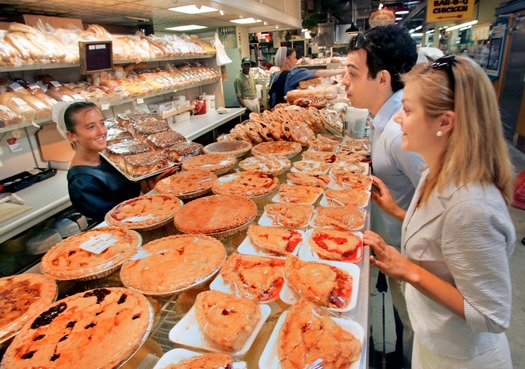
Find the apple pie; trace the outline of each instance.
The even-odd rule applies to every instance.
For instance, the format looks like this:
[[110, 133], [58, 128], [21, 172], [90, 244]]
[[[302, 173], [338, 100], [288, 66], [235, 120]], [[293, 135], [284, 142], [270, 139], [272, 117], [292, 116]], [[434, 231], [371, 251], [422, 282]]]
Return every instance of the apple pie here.
[[329, 176], [325, 174], [311, 174], [299, 172], [289, 172], [286, 179], [294, 184], [302, 185], [319, 187], [324, 188], [329, 184], [330, 180]]
[[213, 172], [202, 170], [191, 170], [189, 171], [183, 171], [174, 175], [164, 178], [155, 184], [155, 189], [158, 193], [162, 193], [177, 196], [188, 196], [195, 193], [204, 193], [211, 189], [211, 188], [218, 178]]
[[332, 173], [332, 177], [337, 185], [342, 187], [358, 189], [365, 190], [370, 190], [373, 182], [372, 178], [366, 175], [356, 173], [344, 172], [335, 172], [337, 173]]
[[302, 235], [298, 231], [278, 227], [262, 226], [261, 225], [251, 224], [248, 228], [247, 234], [253, 244], [264, 251], [279, 255], [286, 255], [294, 252], [296, 248], [302, 241]]
[[58, 291], [56, 282], [52, 277], [39, 274], [29, 273], [0, 278], [0, 342], [4, 342], [24, 326], [24, 324], [34, 318], [45, 308], [52, 304], [56, 297]]
[[320, 207], [315, 210], [315, 215], [313, 221], [315, 226], [324, 226], [335, 227], [342, 230], [358, 230], [364, 227], [365, 221], [365, 212], [352, 205], [346, 205], [348, 206], [336, 207]]
[[273, 141], [269, 142], [263, 142], [256, 145], [252, 148], [252, 155], [279, 155], [291, 158], [298, 154], [302, 150], [302, 146], [299, 142], [285, 141]]
[[233, 253], [226, 261], [221, 271], [221, 274], [224, 280], [236, 294], [253, 300], [259, 302], [267, 302], [272, 301], [279, 297], [280, 292], [284, 284], [284, 278], [282, 269], [284, 265], [284, 260], [263, 257], [251, 255], [245, 255]]
[[238, 163], [238, 167], [246, 171], [257, 171], [275, 175], [281, 174], [290, 168], [291, 164], [290, 160], [283, 156], [273, 155], [255, 155], [247, 158]]
[[219, 353], [206, 353], [208, 354], [199, 355], [186, 359], [182, 360], [175, 364], [171, 364], [160, 369], [232, 369], [232, 359], [230, 355]]
[[[25, 325], [5, 352], [2, 362], [2, 367], [15, 369], [40, 368], [50, 369], [55, 368], [65, 369], [116, 368], [130, 357], [139, 347], [149, 332], [153, 322], [153, 312], [147, 298], [140, 293], [124, 288], [101, 288], [75, 294], [56, 302]], [[110, 347], [112, 354], [107, 354]]]
[[195, 313], [197, 322], [205, 337], [213, 344], [222, 350], [231, 351], [236, 351], [240, 350], [254, 330], [261, 317], [261, 313], [259, 305], [255, 302], [247, 298], [239, 297], [219, 291], [210, 290], [210, 291], [201, 292], [197, 297], [195, 303]]
[[279, 189], [280, 202], [300, 203], [313, 204], [317, 199], [323, 192], [323, 189], [318, 187], [312, 186], [296, 185], [282, 184]]
[[278, 203], [276, 204], [267, 204], [265, 207], [265, 211], [270, 218], [271, 218], [274, 225], [280, 225], [292, 228], [302, 228], [307, 226], [314, 209], [313, 205], [308, 204], [286, 203]]
[[359, 207], [364, 207], [368, 204], [370, 196], [370, 192], [362, 189], [357, 189], [350, 188], [346, 189], [340, 190], [329, 189], [325, 190], [325, 196], [329, 206], [338, 206], [353, 205]]
[[123, 263], [120, 273], [121, 281], [125, 286], [133, 288], [145, 294], [156, 295], [173, 293], [204, 281], [210, 278], [220, 269], [226, 258], [226, 251], [222, 243], [214, 238], [204, 235], [189, 234], [164, 237], [150, 242], [142, 247], [143, 256]]
[[226, 175], [220, 178], [212, 187], [213, 192], [220, 195], [233, 195], [250, 197], [264, 195], [272, 192], [278, 187], [279, 181], [277, 177], [271, 174], [255, 171], [245, 171]]
[[309, 243], [313, 251], [317, 253], [322, 259], [341, 261], [356, 261], [358, 258], [362, 249], [363, 245], [361, 238], [357, 235], [349, 232], [326, 228], [315, 228], [312, 233], [309, 239]]
[[303, 153], [302, 158], [303, 160], [307, 160], [324, 163], [334, 163], [336, 160], [336, 156], [333, 152], [308, 150]]
[[319, 262], [307, 261], [303, 261], [293, 255], [289, 255], [286, 260], [284, 271], [287, 285], [297, 294], [313, 302], [325, 307], [338, 309], [346, 307], [350, 303], [353, 286], [353, 279], [351, 275], [345, 271], [334, 266]]
[[348, 368], [353, 362], [358, 361], [361, 355], [362, 345], [358, 338], [338, 325], [335, 321], [318, 307], [303, 298], [286, 312], [286, 316], [278, 334], [277, 349], [280, 365], [284, 369], [291, 369], [317, 367], [315, 362], [320, 362], [323, 369], [337, 369]]
[[199, 155], [188, 158], [183, 162], [182, 167], [185, 170], [189, 170], [200, 169], [209, 171], [214, 172], [218, 174], [224, 173], [230, 169], [235, 165], [237, 160], [235, 156], [231, 154], [218, 154], [209, 154]]

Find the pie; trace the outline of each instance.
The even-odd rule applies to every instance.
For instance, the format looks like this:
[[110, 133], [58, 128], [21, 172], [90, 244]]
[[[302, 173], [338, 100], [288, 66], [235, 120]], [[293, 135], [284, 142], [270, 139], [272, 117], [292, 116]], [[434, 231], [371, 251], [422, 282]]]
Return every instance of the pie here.
[[279, 155], [291, 158], [298, 154], [302, 150], [302, 146], [299, 142], [283, 141], [273, 141], [269, 142], [263, 142], [256, 145], [252, 148], [252, 155]]
[[138, 229], [163, 225], [172, 218], [174, 214], [182, 205], [182, 201], [175, 196], [163, 194], [154, 194], [136, 197], [125, 201], [116, 206], [107, 213], [104, 220], [110, 225], [133, 229]]
[[337, 206], [354, 205], [358, 207], [365, 207], [368, 203], [370, 196], [370, 192], [362, 189], [357, 189], [349, 188], [340, 190], [329, 189], [325, 190], [325, 196], [329, 205], [333, 206]]
[[363, 163], [356, 163], [350, 162], [338, 161], [332, 164], [330, 173], [333, 175], [358, 174], [366, 175], [368, 172], [368, 165]]
[[202, 292], [197, 296], [194, 306], [196, 318], [198, 324], [205, 337], [215, 346], [223, 350], [230, 351], [237, 351], [242, 348], [245, 343], [254, 330], [261, 317], [261, 313], [259, 305], [255, 302], [249, 299], [213, 290]]
[[230, 174], [222, 177], [213, 185], [212, 189], [214, 193], [222, 195], [233, 195], [250, 197], [268, 194], [275, 190], [279, 184], [279, 179], [274, 175], [256, 171], [247, 171]]
[[340, 161], [358, 163], [362, 162], [364, 163], [368, 163], [371, 161], [370, 158], [370, 154], [366, 151], [356, 151], [340, 150], [337, 154], [337, 160]]
[[246, 171], [258, 171], [270, 174], [277, 175], [281, 174], [286, 170], [290, 169], [291, 165], [290, 160], [283, 156], [275, 155], [255, 155], [247, 158], [238, 163], [238, 167]]
[[217, 142], [209, 144], [204, 147], [204, 151], [206, 154], [215, 153], [225, 153], [234, 155], [238, 158], [243, 156], [252, 149], [251, 143], [244, 141], [220, 141], [222, 142]]
[[52, 277], [39, 274], [26, 273], [2, 278], [0, 280], [0, 342], [4, 342], [24, 326], [25, 323], [33, 318], [42, 310], [52, 304], [56, 297], [58, 292], [56, 281]]
[[326, 226], [335, 227], [342, 230], [358, 230], [364, 227], [365, 219], [365, 213], [355, 206], [351, 205], [339, 207], [320, 207], [315, 210], [315, 215], [313, 221], [315, 226]]
[[296, 185], [282, 184], [279, 189], [280, 202], [300, 203], [313, 204], [317, 199], [323, 192], [323, 188], [312, 186]]
[[342, 261], [356, 261], [360, 256], [363, 245], [362, 239], [358, 235], [344, 231], [326, 228], [315, 228], [312, 233], [308, 241], [313, 251], [315, 252], [323, 259]]
[[333, 152], [321, 151], [305, 151], [302, 156], [303, 161], [304, 160], [308, 160], [325, 163], [332, 163], [336, 161], [336, 156]]
[[342, 187], [350, 187], [355, 189], [370, 190], [373, 181], [371, 177], [362, 174], [348, 173], [332, 173], [332, 176], [336, 184]]
[[186, 196], [190, 194], [204, 192], [211, 189], [211, 188], [218, 178], [213, 172], [202, 170], [192, 170], [188, 171], [183, 171], [171, 176], [164, 178], [155, 184], [155, 189], [157, 192], [176, 196]]
[[[103, 288], [75, 294], [56, 302], [25, 325], [8, 348], [3, 357], [2, 367], [15, 369], [40, 368], [50, 369], [55, 368], [66, 369], [115, 368], [128, 359], [139, 347], [150, 330], [153, 322], [153, 313], [147, 298], [140, 293], [124, 288]], [[110, 347], [112, 354], [107, 354]]]
[[296, 248], [302, 241], [302, 236], [300, 232], [294, 230], [277, 227], [264, 226], [252, 224], [248, 227], [247, 234], [253, 244], [264, 251], [280, 255], [285, 255], [293, 253]]
[[170, 145], [166, 150], [168, 158], [171, 162], [180, 162], [186, 160], [187, 158], [201, 154], [203, 150], [203, 145], [195, 142], [187, 141], [183, 141]]
[[324, 188], [329, 184], [330, 180], [329, 176], [325, 174], [312, 174], [297, 172], [288, 172], [287, 175], [287, 180], [295, 184], [302, 185], [319, 187]]
[[274, 225], [280, 225], [292, 228], [304, 228], [308, 223], [314, 209], [313, 205], [308, 204], [286, 203], [279, 203], [275, 204], [267, 204], [265, 207], [266, 214], [271, 218]]
[[230, 355], [219, 353], [206, 353], [208, 354], [199, 355], [186, 359], [182, 360], [175, 364], [171, 364], [160, 369], [232, 369], [232, 359]]
[[257, 215], [257, 206], [255, 202], [249, 198], [238, 196], [217, 195], [213, 196], [209, 196], [193, 200], [182, 206], [182, 208], [175, 214], [174, 219], [175, 226], [181, 231], [187, 233], [202, 233], [206, 234], [227, 231], [244, 225], [252, 221]]
[[312, 174], [326, 174], [330, 168], [330, 164], [322, 162], [310, 160], [301, 160], [293, 163], [293, 167], [298, 171]]
[[263, 257], [251, 255], [245, 255], [233, 253], [226, 261], [221, 271], [221, 275], [224, 280], [236, 294], [258, 302], [268, 302], [277, 299], [284, 284], [284, 278], [282, 269], [284, 265], [284, 260]]
[[303, 298], [286, 312], [286, 316], [278, 334], [277, 342], [277, 351], [281, 368], [286, 369], [309, 368], [317, 367], [315, 362], [320, 362], [323, 369], [336, 369], [349, 368], [352, 363], [360, 359], [362, 348], [361, 341], [352, 334], [344, 329], [318, 307]]
[[182, 167], [185, 170], [201, 169], [218, 173], [224, 172], [232, 168], [235, 164], [237, 159], [234, 155], [228, 154], [206, 154], [202, 155], [199, 155], [188, 158], [183, 162]]
[[131, 176], [136, 177], [145, 175], [163, 170], [168, 168], [169, 164], [166, 153], [162, 151], [154, 151], [152, 152], [147, 152], [124, 156], [121, 161], [120, 168]]
[[[142, 242], [142, 238], [137, 232], [123, 228], [115, 227], [100, 227], [67, 238], [61, 241], [50, 249], [43, 257], [41, 266], [42, 272], [59, 280], [68, 280], [79, 279], [95, 275], [112, 270], [122, 264], [124, 260], [134, 255]], [[100, 253], [89, 251], [90, 248], [104, 244]]]
[[308, 261], [303, 261], [293, 255], [289, 255], [286, 260], [284, 271], [287, 285], [297, 294], [317, 304], [325, 307], [338, 309], [346, 307], [350, 302], [353, 286], [353, 279], [351, 275], [345, 271], [337, 267], [320, 262]]
[[176, 292], [204, 281], [210, 278], [220, 269], [226, 258], [226, 251], [222, 243], [214, 238], [204, 235], [189, 234], [164, 237], [145, 244], [142, 248], [142, 255], [126, 261], [122, 266], [120, 273], [121, 280], [124, 285], [148, 295], [168, 294]]
[[[338, 148], [339, 144], [339, 142], [337, 141], [325, 138], [321, 138], [321, 136], [318, 136], [317, 139], [313, 140], [309, 142], [309, 148], [316, 151], [323, 152], [328, 152], [333, 154]], [[304, 158], [304, 154], [303, 152], [303, 156]]]

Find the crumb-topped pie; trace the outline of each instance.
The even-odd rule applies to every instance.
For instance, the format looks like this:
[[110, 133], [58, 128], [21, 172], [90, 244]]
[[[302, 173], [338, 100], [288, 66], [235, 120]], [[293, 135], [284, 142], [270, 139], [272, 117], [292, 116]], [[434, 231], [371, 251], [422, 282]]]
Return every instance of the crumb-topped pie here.
[[282, 184], [279, 189], [280, 202], [304, 203], [309, 204], [313, 204], [317, 199], [323, 192], [323, 189], [319, 187], [311, 186]]
[[233, 195], [250, 197], [264, 195], [272, 192], [278, 187], [279, 183], [278, 178], [271, 174], [255, 171], [246, 171], [231, 174], [220, 177], [215, 183], [212, 188], [214, 193], [222, 195]]
[[125, 201], [116, 206], [107, 213], [104, 220], [109, 224], [115, 226], [132, 229], [142, 229], [147, 228], [151, 229], [157, 226], [161, 226], [170, 220], [174, 214], [182, 205], [182, 201], [175, 196], [163, 194], [153, 194], [136, 197]]
[[315, 210], [315, 215], [313, 221], [316, 226], [329, 226], [344, 230], [358, 230], [364, 227], [366, 213], [353, 205], [348, 205], [340, 207], [320, 207]]
[[100, 227], [66, 238], [51, 248], [43, 257], [41, 267], [43, 272], [59, 280], [66, 280], [81, 279], [89, 277], [103, 276], [105, 272], [110, 272], [122, 264], [124, 260], [134, 255], [142, 242], [141, 235], [134, 231], [118, 227]]
[[222, 243], [214, 238], [205, 235], [188, 234], [164, 237], [150, 242], [142, 246], [141, 254], [123, 263], [120, 273], [122, 283], [126, 286], [137, 290], [148, 295], [157, 295], [173, 293], [200, 283], [210, 278], [220, 269], [226, 258], [226, 251]]
[[[75, 369], [116, 368], [130, 357], [140, 346], [150, 331], [153, 321], [153, 313], [147, 298], [140, 293], [124, 288], [102, 288], [79, 293], [57, 301], [25, 325], [4, 354], [1, 367], [10, 369], [45, 368]], [[112, 349], [108, 355], [108, 348]]]
[[359, 257], [361, 253], [363, 245], [361, 237], [353, 233], [327, 228], [314, 228], [308, 241], [313, 251], [317, 253], [322, 259], [341, 261], [356, 261]]
[[24, 326], [24, 324], [36, 316], [42, 310], [52, 304], [56, 297], [58, 291], [56, 282], [52, 277], [39, 274], [29, 273], [0, 278], [0, 342], [4, 342]]
[[241, 226], [245, 225], [253, 220], [257, 215], [257, 206], [255, 202], [248, 198], [239, 196], [215, 195], [193, 200], [186, 204], [175, 214], [174, 219], [175, 226], [181, 231], [187, 233], [202, 233], [207, 234], [228, 231]]
[[252, 155], [279, 155], [291, 158], [298, 154], [302, 150], [302, 146], [300, 143], [291, 141], [273, 141], [269, 142], [263, 142], [256, 145], [252, 148]]
[[279, 255], [285, 255], [293, 253], [299, 244], [303, 241], [301, 233], [295, 230], [278, 227], [264, 226], [252, 224], [248, 227], [247, 234], [253, 244], [264, 251]]
[[283, 268], [284, 264], [284, 260], [251, 255], [245, 255], [234, 253], [228, 258], [221, 271], [221, 275], [224, 280], [236, 294], [259, 302], [268, 302], [277, 299], [284, 284]]
[[331, 164], [317, 161], [309, 160], [301, 160], [293, 163], [293, 167], [297, 170], [301, 172], [313, 174], [326, 174], [330, 168]]
[[257, 171], [275, 175], [281, 174], [290, 168], [291, 164], [290, 160], [283, 156], [275, 155], [255, 155], [247, 158], [238, 163], [238, 167], [246, 171]]
[[265, 211], [270, 218], [271, 218], [274, 225], [280, 225], [292, 228], [304, 228], [308, 223], [314, 209], [313, 205], [308, 204], [286, 203], [277, 203], [275, 204], [269, 204], [265, 205]]
[[183, 171], [162, 179], [155, 186], [155, 190], [160, 193], [170, 194], [176, 196], [189, 196], [190, 194], [203, 193], [211, 189], [211, 188], [218, 178], [213, 172], [202, 170], [192, 170], [188, 171]]
[[235, 164], [237, 159], [234, 155], [228, 154], [209, 154], [199, 155], [188, 158], [183, 162], [182, 167], [185, 171], [186, 170], [200, 169], [215, 172], [216, 174], [220, 174], [225, 172], [232, 168]]
[[208, 353], [206, 354], [194, 356], [190, 358], [182, 360], [175, 364], [170, 364], [160, 369], [232, 369], [232, 359], [230, 355], [219, 353]]

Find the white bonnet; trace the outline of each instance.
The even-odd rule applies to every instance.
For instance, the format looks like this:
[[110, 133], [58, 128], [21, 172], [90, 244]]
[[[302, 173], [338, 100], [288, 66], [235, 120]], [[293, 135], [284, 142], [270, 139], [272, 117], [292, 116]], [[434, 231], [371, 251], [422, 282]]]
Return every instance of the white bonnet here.
[[274, 64], [279, 67], [283, 67], [285, 64], [286, 59], [287, 47], [283, 46], [281, 47], [279, 47], [276, 53], [275, 58], [275, 62]]
[[53, 105], [51, 114], [52, 118], [52, 119], [57, 125], [57, 129], [60, 134], [67, 140], [69, 141], [69, 138], [67, 136], [67, 129], [65, 123], [64, 117], [66, 109], [72, 104], [68, 102], [59, 102], [54, 105]]

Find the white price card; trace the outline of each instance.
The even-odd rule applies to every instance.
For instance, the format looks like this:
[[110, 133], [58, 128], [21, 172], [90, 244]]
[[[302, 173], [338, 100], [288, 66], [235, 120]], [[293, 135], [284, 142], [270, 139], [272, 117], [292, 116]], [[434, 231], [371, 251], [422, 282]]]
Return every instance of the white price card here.
[[143, 104], [144, 103], [144, 99], [142, 98], [137, 98], [137, 104]]
[[110, 103], [102, 103], [101, 106], [101, 110], [104, 111], [109, 110], [110, 106]]
[[99, 254], [106, 250], [108, 248], [115, 244], [117, 240], [113, 235], [109, 234], [103, 234], [92, 238], [89, 240], [81, 244], [80, 247], [82, 249], [92, 253]]

